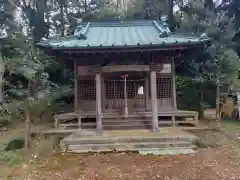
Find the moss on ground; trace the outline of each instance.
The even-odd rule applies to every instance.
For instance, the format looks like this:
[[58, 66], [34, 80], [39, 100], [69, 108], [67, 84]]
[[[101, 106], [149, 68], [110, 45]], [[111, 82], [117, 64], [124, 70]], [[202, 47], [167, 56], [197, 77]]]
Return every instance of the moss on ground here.
[[23, 152], [22, 150], [10, 151], [5, 151], [4, 149], [0, 149], [0, 162], [7, 165], [7, 166], [11, 166], [18, 165], [22, 162], [23, 158]]

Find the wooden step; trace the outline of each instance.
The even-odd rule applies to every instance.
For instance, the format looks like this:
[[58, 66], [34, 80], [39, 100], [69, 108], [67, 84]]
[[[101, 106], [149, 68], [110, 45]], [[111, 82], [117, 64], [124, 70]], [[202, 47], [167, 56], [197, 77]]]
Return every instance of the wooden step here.
[[127, 119], [123, 120], [107, 120], [106, 122], [105, 118], [102, 122], [103, 128], [106, 129], [125, 129], [129, 127], [129, 129], [135, 129], [133, 128], [139, 129], [139, 128], [141, 129], [148, 128], [152, 125], [152, 121], [144, 120], [145, 119], [131, 120]]
[[110, 118], [108, 119], [104, 119], [103, 117], [102, 122], [113, 122], [113, 123], [117, 122], [115, 123], [120, 122], [152, 122], [152, 119], [148, 118], [128, 118], [114, 119]]
[[[102, 117], [107, 119], [109, 118], [113, 118], [117, 119], [120, 118], [124, 118], [125, 115], [123, 114], [109, 113], [104, 113], [103, 112]], [[148, 117], [152, 117], [152, 114], [150, 113], [138, 113], [134, 114], [128, 114], [127, 118], [137, 118]]]
[[128, 124], [130, 123], [114, 124], [109, 124], [103, 123], [103, 129], [106, 130], [124, 130], [139, 129], [148, 129], [152, 127], [152, 125], [150, 124], [138, 123]]
[[[62, 123], [58, 126], [61, 127], [78, 127], [78, 123]], [[84, 123], [84, 122], [80, 125], [85, 127], [92, 126], [96, 126], [96, 123], [95, 122], [91, 123]]]
[[114, 127], [110, 126], [102, 128], [105, 130], [110, 130], [108, 131], [115, 130], [137, 130], [135, 129], [142, 130], [148, 130], [152, 128], [149, 126], [144, 125], [146, 126], [138, 126], [134, 125], [136, 126], [116, 126]]
[[105, 125], [109, 126], [110, 125], [115, 126], [120, 125], [124, 126], [137, 125], [150, 125], [153, 123], [150, 121], [123, 121], [125, 122], [121, 121], [110, 121], [108, 122], [104, 121], [102, 122], [103, 126]]
[[[75, 129], [79, 128], [79, 127], [78, 123], [68, 123], [64, 124], [60, 124], [59, 127], [63, 129]], [[81, 125], [81, 129], [96, 129], [96, 123], [82, 123]]]

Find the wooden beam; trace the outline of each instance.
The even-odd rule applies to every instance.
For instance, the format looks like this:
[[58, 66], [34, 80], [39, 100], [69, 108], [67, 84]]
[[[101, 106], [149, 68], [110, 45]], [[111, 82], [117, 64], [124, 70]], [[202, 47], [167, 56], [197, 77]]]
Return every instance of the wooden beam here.
[[95, 76], [96, 84], [96, 117], [97, 129], [100, 133], [102, 130], [102, 103], [101, 99], [102, 101], [101, 86], [101, 77], [100, 73], [96, 73], [96, 78]]
[[126, 72], [131, 71], [135, 72], [133, 71], [140, 72], [149, 71], [149, 66], [147, 65], [115, 65], [111, 66], [106, 66], [102, 67], [102, 72]]
[[[149, 72], [150, 70], [150, 69], [149, 65], [111, 65], [113, 66], [108, 65], [110, 66], [105, 66], [99, 69], [100, 71], [108, 73], [117, 72]], [[86, 76], [90, 76], [95, 74], [95, 71], [93, 66], [80, 66], [76, 65], [77, 76], [76, 77]], [[164, 74], [168, 74], [170, 75], [172, 70], [171, 69], [171, 63], [158, 63], [157, 65], [156, 63], [155, 71], [158, 73]]]
[[171, 74], [172, 72], [172, 68], [171, 70], [172, 66], [171, 62], [169, 63], [161, 62], [163, 63], [156, 63], [155, 71], [158, 73], [163, 74]]
[[93, 73], [91, 71], [91, 66], [78, 66], [77, 64], [76, 69], [77, 73], [76, 71], [77, 78], [79, 76], [81, 76], [93, 75]]
[[150, 75], [151, 79], [151, 94], [152, 110], [152, 127], [153, 131], [158, 131], [159, 127], [158, 129], [158, 111], [157, 96], [157, 92], [156, 77], [156, 73], [155, 71], [151, 71]]

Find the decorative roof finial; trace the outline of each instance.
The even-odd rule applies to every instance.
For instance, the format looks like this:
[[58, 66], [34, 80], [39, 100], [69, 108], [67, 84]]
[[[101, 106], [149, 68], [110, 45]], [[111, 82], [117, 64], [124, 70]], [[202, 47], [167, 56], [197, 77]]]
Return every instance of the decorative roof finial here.
[[87, 23], [87, 25], [85, 27], [81, 25], [77, 26], [76, 31], [75, 29], [74, 36], [76, 37], [80, 40], [86, 40], [87, 38], [86, 34], [88, 29], [89, 29], [90, 23]]
[[207, 33], [203, 33], [200, 35], [200, 39], [204, 39], [208, 38], [208, 37]]
[[80, 18], [75, 18], [78, 25], [82, 23], [82, 19]]

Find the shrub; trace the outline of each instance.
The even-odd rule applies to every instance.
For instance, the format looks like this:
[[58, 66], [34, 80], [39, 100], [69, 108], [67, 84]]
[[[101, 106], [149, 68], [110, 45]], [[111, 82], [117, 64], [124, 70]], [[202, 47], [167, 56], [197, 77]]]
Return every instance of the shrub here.
[[20, 138], [18, 139], [14, 139], [10, 141], [9, 142], [5, 148], [3, 149], [6, 151], [14, 151], [18, 149], [22, 149], [24, 147], [24, 143], [25, 143], [24, 139]]

